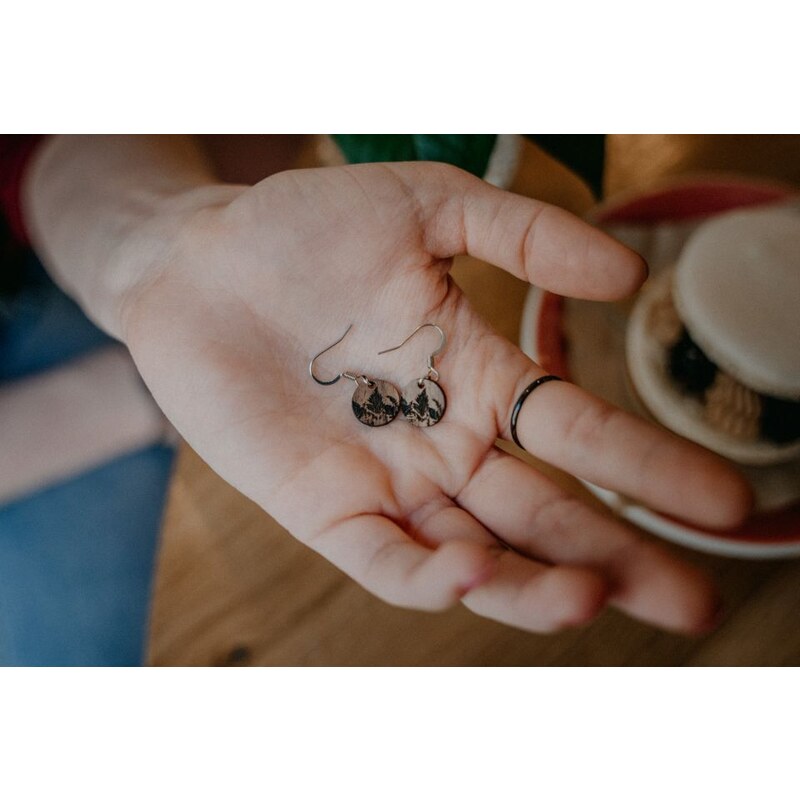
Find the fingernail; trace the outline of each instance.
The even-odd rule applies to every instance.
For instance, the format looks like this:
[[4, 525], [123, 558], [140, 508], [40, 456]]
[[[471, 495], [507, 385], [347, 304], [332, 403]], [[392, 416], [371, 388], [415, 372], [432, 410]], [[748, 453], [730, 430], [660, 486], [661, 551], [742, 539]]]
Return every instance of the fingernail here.
[[470, 581], [464, 584], [459, 587], [460, 596], [464, 596], [469, 592], [487, 582], [494, 572], [495, 566], [495, 562], [493, 561], [487, 563]]
[[726, 616], [726, 610], [722, 601], [720, 598], [715, 605], [714, 610], [706, 622], [700, 626], [698, 633], [701, 635], [707, 635], [717, 630], [725, 620]]

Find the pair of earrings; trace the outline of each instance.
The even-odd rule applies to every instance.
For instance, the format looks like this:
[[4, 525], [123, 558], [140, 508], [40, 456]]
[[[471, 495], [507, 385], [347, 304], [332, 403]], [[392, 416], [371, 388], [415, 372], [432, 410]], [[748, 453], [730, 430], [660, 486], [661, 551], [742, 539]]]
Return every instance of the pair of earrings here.
[[321, 385], [333, 385], [343, 377], [355, 382], [356, 386], [351, 401], [353, 413], [360, 422], [371, 427], [383, 426], [392, 421], [401, 409], [409, 422], [416, 427], [429, 427], [439, 422], [445, 413], [446, 397], [439, 383], [439, 374], [434, 365], [434, 359], [445, 347], [446, 337], [442, 329], [434, 323], [424, 323], [416, 328], [400, 345], [380, 351], [380, 355], [400, 349], [419, 331], [429, 326], [437, 330], [441, 338], [439, 346], [427, 357], [427, 370], [424, 376], [412, 380], [400, 392], [391, 382], [346, 371], [340, 373], [330, 380], [323, 380], [315, 375], [314, 366], [316, 360], [341, 342], [351, 330], [352, 323], [338, 340], [314, 356], [309, 363], [309, 372], [313, 380]]

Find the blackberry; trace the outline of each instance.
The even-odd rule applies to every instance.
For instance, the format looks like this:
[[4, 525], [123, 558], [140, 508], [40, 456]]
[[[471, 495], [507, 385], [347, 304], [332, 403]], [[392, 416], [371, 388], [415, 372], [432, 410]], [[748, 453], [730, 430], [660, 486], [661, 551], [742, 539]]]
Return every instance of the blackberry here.
[[784, 400], [774, 397], [762, 396], [763, 403], [761, 421], [761, 433], [762, 437], [777, 444], [785, 444], [800, 438], [800, 402]]
[[673, 345], [668, 354], [668, 370], [673, 379], [687, 392], [691, 394], [701, 394], [712, 384], [717, 372], [717, 367], [703, 352], [690, 336], [685, 327], [678, 341]]

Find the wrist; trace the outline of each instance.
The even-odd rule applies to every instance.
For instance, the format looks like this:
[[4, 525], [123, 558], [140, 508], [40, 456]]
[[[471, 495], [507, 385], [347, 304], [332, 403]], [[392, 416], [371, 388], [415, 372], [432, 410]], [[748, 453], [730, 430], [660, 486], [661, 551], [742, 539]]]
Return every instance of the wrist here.
[[33, 247], [56, 282], [82, 306], [85, 312], [105, 330], [120, 339], [123, 335], [121, 311], [140, 286], [150, 281], [182, 238], [189, 220], [204, 209], [227, 203], [241, 188], [219, 185], [212, 167], [192, 137], [153, 136], [51, 136], [37, 152], [26, 174], [22, 189], [22, 204]]
[[158, 198], [147, 213], [133, 223], [117, 240], [101, 276], [94, 284], [94, 297], [87, 300], [102, 326], [112, 335], [127, 344], [129, 321], [141, 306], [157, 297], [157, 287], [170, 271], [190, 263], [203, 254], [202, 240], [212, 235], [220, 217], [219, 212], [243, 192], [248, 187], [226, 184], [213, 184], [193, 188]]

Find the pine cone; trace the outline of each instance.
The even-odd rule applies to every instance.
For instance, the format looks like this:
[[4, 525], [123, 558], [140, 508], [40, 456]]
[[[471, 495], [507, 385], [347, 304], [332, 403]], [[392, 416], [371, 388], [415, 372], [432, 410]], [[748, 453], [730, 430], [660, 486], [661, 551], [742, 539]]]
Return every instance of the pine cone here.
[[656, 299], [651, 307], [648, 322], [649, 331], [663, 347], [669, 348], [677, 342], [681, 335], [683, 328], [683, 324], [675, 308], [670, 290], [662, 296]]
[[705, 419], [715, 428], [739, 439], [752, 441], [759, 437], [762, 402], [759, 395], [736, 381], [724, 372], [719, 371], [713, 383], [705, 393]]

